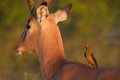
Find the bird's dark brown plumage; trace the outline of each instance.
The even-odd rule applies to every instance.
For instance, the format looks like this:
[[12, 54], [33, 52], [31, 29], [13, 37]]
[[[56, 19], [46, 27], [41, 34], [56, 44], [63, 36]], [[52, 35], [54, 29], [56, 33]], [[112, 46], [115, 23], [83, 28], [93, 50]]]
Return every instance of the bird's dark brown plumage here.
[[84, 44], [81, 46], [85, 47], [86, 51], [85, 50], [84, 56], [89, 64], [91, 64], [94, 68], [98, 68], [97, 62], [93, 52], [91, 51], [87, 44]]

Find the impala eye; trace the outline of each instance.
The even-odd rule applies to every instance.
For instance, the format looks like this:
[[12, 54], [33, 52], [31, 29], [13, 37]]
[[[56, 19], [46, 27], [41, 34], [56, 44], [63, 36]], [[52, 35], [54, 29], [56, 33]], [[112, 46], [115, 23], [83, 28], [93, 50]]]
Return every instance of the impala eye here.
[[29, 18], [26, 24], [26, 28], [29, 29], [30, 29], [31, 26], [29, 24], [30, 20]]
[[27, 29], [30, 29], [30, 25], [28, 23], [26, 26]]

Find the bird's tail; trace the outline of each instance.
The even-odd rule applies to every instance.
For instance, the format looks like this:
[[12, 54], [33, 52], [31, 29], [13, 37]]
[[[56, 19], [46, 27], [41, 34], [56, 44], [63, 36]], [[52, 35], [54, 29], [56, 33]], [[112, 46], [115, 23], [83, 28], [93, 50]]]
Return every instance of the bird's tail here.
[[99, 68], [98, 64], [93, 64], [93, 67], [96, 68], [94, 69]]

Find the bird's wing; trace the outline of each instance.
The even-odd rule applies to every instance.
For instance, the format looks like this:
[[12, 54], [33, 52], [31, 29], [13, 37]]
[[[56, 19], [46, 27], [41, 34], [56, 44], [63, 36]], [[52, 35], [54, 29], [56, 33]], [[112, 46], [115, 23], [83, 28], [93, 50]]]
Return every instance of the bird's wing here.
[[86, 59], [86, 52], [84, 52], [84, 56]]
[[98, 67], [97, 61], [95, 57], [94, 53], [91, 54], [93, 60], [94, 60], [96, 66]]

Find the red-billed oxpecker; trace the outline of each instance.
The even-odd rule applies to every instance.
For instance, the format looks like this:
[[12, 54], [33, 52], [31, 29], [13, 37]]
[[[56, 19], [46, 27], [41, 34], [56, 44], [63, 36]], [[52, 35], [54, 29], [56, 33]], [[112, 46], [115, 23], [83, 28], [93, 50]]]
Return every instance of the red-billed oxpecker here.
[[94, 54], [90, 49], [88, 45], [89, 44], [85, 44], [85, 43], [81, 45], [84, 47], [85, 47], [86, 51], [85, 50], [84, 57], [86, 58], [87, 62], [93, 66], [93, 68], [98, 68], [98, 65], [95, 57]]

